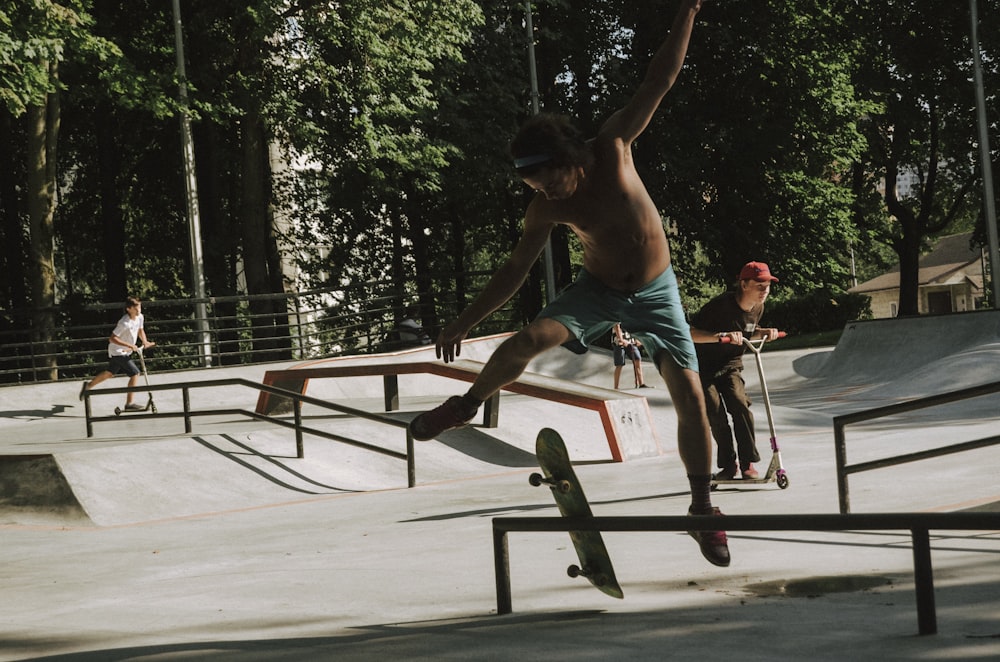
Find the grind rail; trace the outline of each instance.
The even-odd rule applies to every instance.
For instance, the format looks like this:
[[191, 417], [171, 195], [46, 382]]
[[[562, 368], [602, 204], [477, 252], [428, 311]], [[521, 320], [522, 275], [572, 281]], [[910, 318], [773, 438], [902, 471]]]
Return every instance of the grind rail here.
[[[1000, 530], [1000, 512], [922, 513], [900, 512], [864, 514], [802, 514], [725, 516], [724, 521], [726, 531], [802, 531], [909, 530], [911, 534], [919, 634], [933, 634], [937, 632], [937, 625], [929, 530]], [[492, 520], [498, 615], [512, 613], [508, 532], [559, 532], [582, 531], [621, 532], [656, 532], [717, 530], [720, 518], [711, 516], [633, 516], [568, 518], [557, 517], [497, 517]]]
[[1000, 435], [963, 442], [912, 453], [865, 462], [848, 464], [847, 459], [845, 427], [849, 425], [959, 401], [1000, 393], [1000, 382], [992, 382], [976, 386], [906, 401], [863, 411], [833, 417], [836, 466], [840, 512], [845, 514], [850, 512], [850, 502], [848, 478], [849, 474], [887, 467], [985, 447], [1000, 444]]
[[[295, 433], [297, 458], [304, 459], [304, 433], [343, 443], [369, 451], [406, 461], [408, 487], [414, 487], [416, 483], [414, 440], [406, 422], [319, 399], [277, 387], [267, 385], [241, 378], [227, 378], [193, 383], [173, 383], [128, 387], [106, 388], [84, 391], [87, 438], [93, 437], [93, 423], [119, 421], [126, 419], [183, 418], [185, 435], [193, 432], [192, 419], [196, 417], [228, 415], [239, 415], [293, 429]], [[302, 403], [405, 430], [407, 452], [403, 453], [305, 425], [302, 421], [301, 408]], [[225, 386], [241, 386], [288, 398], [293, 401], [291, 422], [279, 417], [240, 408], [222, 408], [191, 410], [190, 390]], [[140, 395], [147, 392], [182, 390], [182, 410], [173, 412], [141, 413], [130, 413], [119, 416], [93, 416], [90, 399], [97, 396], [133, 393]]]

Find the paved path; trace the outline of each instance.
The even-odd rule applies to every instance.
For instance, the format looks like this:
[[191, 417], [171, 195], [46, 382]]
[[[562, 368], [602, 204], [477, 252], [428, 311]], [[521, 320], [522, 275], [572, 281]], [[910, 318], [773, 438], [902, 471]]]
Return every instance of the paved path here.
[[[908, 532], [750, 532], [731, 535], [732, 567], [716, 569], [701, 558], [693, 541], [682, 533], [605, 534], [627, 598], [617, 601], [564, 574], [574, 555], [565, 534], [512, 534], [510, 542], [514, 614], [497, 617], [490, 520], [497, 515], [555, 515], [549, 494], [528, 484], [534, 435], [541, 426], [553, 426], [567, 437], [589, 496], [599, 515], [683, 514], [688, 502], [686, 479], [674, 448], [675, 417], [664, 387], [647, 392], [664, 455], [620, 464], [606, 463], [607, 446], [588, 413], [515, 395], [505, 396], [499, 428], [459, 430], [417, 447], [418, 488], [406, 489], [403, 463], [306, 439], [306, 459], [295, 459], [292, 434], [235, 419], [196, 420], [194, 434], [184, 437], [180, 420], [122, 421], [97, 426], [94, 439], [86, 439], [77, 383], [0, 387], [0, 660], [351, 660], [355, 659], [570, 660], [643, 659], [977, 660], [1000, 659], [1000, 531], [932, 533], [939, 634], [918, 637]], [[728, 514], [837, 512], [831, 418], [837, 414], [996, 379], [1000, 347], [995, 314], [934, 319], [935, 334], [902, 320], [851, 329], [838, 348], [781, 351], [777, 343], [763, 354], [789, 486], [723, 486], [712, 498]], [[852, 476], [854, 512], [997, 509], [1000, 448], [994, 447]], [[997, 434], [1000, 398], [993, 396], [858, 428], [848, 437], [852, 461]], [[532, 365], [532, 370], [610, 387], [611, 356], [552, 352]], [[378, 382], [313, 385], [309, 393], [377, 411], [382, 402]], [[446, 380], [401, 381], [403, 420], [459, 388]], [[157, 383], [236, 375], [260, 380], [264, 366], [150, 376]], [[399, 439], [351, 420], [320, 418], [316, 422], [393, 446]], [[35, 508], [11, 503], [25, 475], [35, 476]], [[251, 408], [255, 395], [222, 391], [211, 397]], [[758, 438], [766, 458], [766, 422], [758, 401]], [[157, 395], [159, 411], [178, 407], [170, 394]], [[940, 349], [942, 331], [956, 340], [950, 353]], [[94, 399], [95, 408], [118, 404], [108, 396]], [[749, 390], [758, 392], [753, 369], [747, 368]], [[472, 345], [464, 358], [489, 349]], [[882, 367], [890, 346], [892, 370]]]

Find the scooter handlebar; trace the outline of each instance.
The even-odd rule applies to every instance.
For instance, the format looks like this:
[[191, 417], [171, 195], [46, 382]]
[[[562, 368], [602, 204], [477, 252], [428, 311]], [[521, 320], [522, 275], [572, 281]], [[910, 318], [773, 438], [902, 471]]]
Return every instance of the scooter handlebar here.
[[[728, 344], [732, 343], [732, 339], [728, 336], [724, 336], [719, 338], [719, 342], [723, 344]], [[778, 338], [782, 338], [787, 336], [787, 333], [783, 331], [778, 331]], [[744, 342], [748, 342], [751, 340], [748, 338], [744, 338]]]

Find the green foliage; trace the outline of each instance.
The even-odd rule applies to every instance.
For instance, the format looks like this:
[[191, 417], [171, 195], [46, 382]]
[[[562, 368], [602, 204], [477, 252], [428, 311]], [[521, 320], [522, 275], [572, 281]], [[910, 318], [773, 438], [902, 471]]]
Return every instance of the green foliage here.
[[[184, 30], [206, 267], [211, 295], [233, 294], [268, 246], [280, 246], [298, 288], [361, 282], [391, 282], [392, 311], [417, 296], [430, 318], [450, 317], [460, 309], [518, 240], [527, 192], [510, 170], [506, 143], [532, 110], [523, 4], [520, 0], [348, 0], [336, 3], [219, 0], [184, 4]], [[966, 6], [953, 0], [889, 0], [876, 8], [853, 0], [763, 0], [752, 2], [706, 2], [698, 18], [685, 67], [653, 123], [634, 148], [638, 166], [671, 231], [673, 258], [689, 309], [731, 284], [741, 264], [753, 259], [768, 261], [781, 279], [773, 306], [804, 302], [790, 316], [806, 327], [862, 310], [839, 297], [849, 286], [852, 257], [860, 279], [870, 278], [936, 233], [981, 226]], [[60, 291], [73, 300], [117, 300], [123, 287], [146, 298], [191, 296], [183, 168], [180, 151], [173, 26], [169, 3], [146, 0], [0, 0], [0, 103], [10, 160], [24, 164], [22, 114], [58, 90], [64, 114], [59, 149], [60, 196], [56, 219]], [[587, 134], [630, 96], [670, 26], [678, 2], [536, 0], [532, 5], [541, 107], [574, 115]], [[22, 174], [21, 165], [0, 171], [0, 239], [20, 237]], [[988, 91], [998, 89], [1000, 1], [979, 0]], [[541, 305], [541, 273], [534, 273], [516, 306], [498, 315], [497, 325], [516, 327]], [[578, 245], [562, 231], [553, 240], [558, 283], [571, 280], [582, 261]], [[923, 176], [919, 187], [891, 210], [879, 190], [884, 177], [911, 171]], [[1000, 125], [1000, 110], [992, 96], [987, 104], [992, 128]], [[43, 61], [62, 60], [58, 86]]]
[[797, 296], [786, 299], [769, 299], [765, 307], [765, 314], [762, 325], [776, 327], [792, 335], [798, 335], [843, 329], [846, 324], [854, 320], [869, 319], [871, 315], [868, 296], [832, 291], [826, 289], [817, 289], [804, 296]]

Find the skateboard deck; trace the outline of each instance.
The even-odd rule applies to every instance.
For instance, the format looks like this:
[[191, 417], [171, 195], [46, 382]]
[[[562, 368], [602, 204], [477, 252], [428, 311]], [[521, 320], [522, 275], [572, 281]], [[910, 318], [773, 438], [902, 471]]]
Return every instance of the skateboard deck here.
[[[592, 511], [573, 468], [563, 440], [555, 430], [544, 428], [539, 433], [536, 440], [536, 453], [539, 464], [544, 474], [532, 473], [528, 481], [535, 486], [545, 484], [550, 487], [561, 515], [565, 517], [592, 517]], [[584, 576], [597, 588], [611, 597], [623, 598], [623, 592], [616, 578], [609, 554], [599, 531], [569, 531], [581, 565], [570, 565], [567, 572], [571, 577]]]

